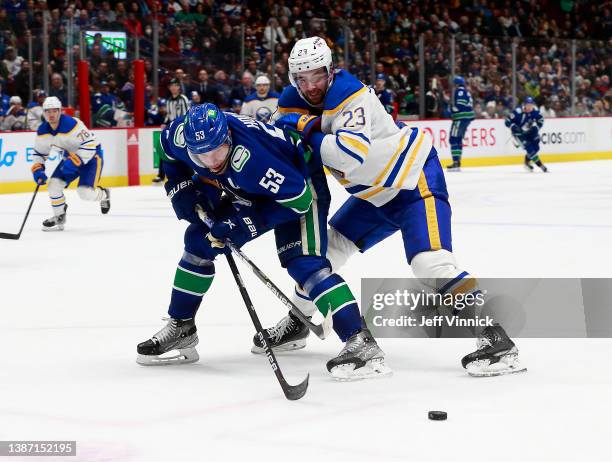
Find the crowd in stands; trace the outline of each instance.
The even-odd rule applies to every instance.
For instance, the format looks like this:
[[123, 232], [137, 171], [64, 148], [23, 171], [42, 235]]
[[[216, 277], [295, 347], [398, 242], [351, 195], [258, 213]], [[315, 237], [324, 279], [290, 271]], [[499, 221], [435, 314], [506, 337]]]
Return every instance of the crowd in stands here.
[[[254, 91], [254, 81], [261, 74], [271, 77], [273, 92], [288, 84], [287, 57], [295, 40], [312, 35], [324, 37], [335, 52], [336, 65], [349, 70], [370, 85], [383, 74], [382, 86], [393, 96], [395, 111], [405, 115], [418, 115], [420, 90], [425, 93], [426, 117], [447, 117], [450, 91], [451, 36], [455, 44], [455, 73], [465, 77], [474, 98], [477, 117], [503, 117], [517, 102], [512, 100], [512, 43], [516, 44], [517, 71], [516, 80], [518, 101], [532, 95], [546, 116], [570, 116], [572, 38], [576, 40], [576, 115], [611, 115], [612, 20], [610, 3], [581, 0], [326, 0], [149, 0], [127, 1], [3, 0], [0, 4], [0, 129], [33, 128], [26, 113], [40, 102], [44, 66], [48, 66], [49, 94], [69, 104], [67, 90], [69, 79], [75, 83], [73, 101], [78, 111], [78, 79], [68, 74], [68, 54], [79, 60], [79, 31], [125, 30], [129, 36], [128, 59], [117, 59], [99, 34], [89, 41], [85, 53], [89, 62], [93, 112], [99, 126], [128, 123], [132, 110], [134, 79], [131, 64], [137, 50], [146, 63], [148, 122], [159, 122], [158, 112], [169, 94], [169, 82], [176, 78], [182, 93], [192, 102], [211, 101], [226, 109], [239, 110], [244, 99]], [[42, 30], [44, 14], [48, 14], [49, 62], [42, 63]], [[425, 88], [419, 89], [419, 38], [424, 36]], [[159, 23], [159, 69], [153, 69], [154, 18]], [[159, 100], [153, 96], [154, 72], [158, 72]], [[72, 31], [74, 47], [67, 49], [67, 37]], [[29, 62], [29, 45], [34, 59]]]

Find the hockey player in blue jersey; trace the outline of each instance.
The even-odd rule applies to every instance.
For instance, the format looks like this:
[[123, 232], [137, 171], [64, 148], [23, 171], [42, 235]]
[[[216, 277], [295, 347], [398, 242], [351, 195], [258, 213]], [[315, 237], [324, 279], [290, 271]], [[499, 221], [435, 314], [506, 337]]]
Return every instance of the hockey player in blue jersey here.
[[[352, 254], [366, 251], [397, 232], [401, 232], [407, 261], [416, 277], [433, 290], [444, 295], [474, 293], [478, 291], [477, 281], [470, 274], [459, 267], [452, 252], [451, 211], [444, 175], [432, 138], [423, 130], [394, 123], [373, 90], [344, 70], [334, 70], [331, 51], [323, 39], [314, 37], [299, 40], [291, 51], [288, 62], [290, 86], [284, 89], [279, 100], [279, 108], [273, 119], [278, 126], [297, 130], [315, 151], [320, 153], [323, 163], [351, 196], [330, 219], [328, 257], [334, 271], [339, 270]], [[473, 375], [496, 375], [522, 371], [515, 345], [498, 324], [483, 330], [478, 339], [478, 350], [464, 357], [461, 364]], [[304, 339], [310, 334], [302, 322], [290, 313], [268, 331], [284, 333], [274, 337], [273, 346], [283, 348], [298, 339]], [[298, 286], [295, 291], [294, 302], [304, 314], [310, 315], [318, 308], [310, 302], [308, 295]]]
[[[45, 99], [42, 106], [45, 121], [38, 127], [34, 148], [32, 172], [35, 182], [40, 185], [45, 185], [49, 179], [48, 190], [54, 215], [50, 218], [43, 221], [43, 231], [62, 231], [66, 222], [66, 214], [67, 206], [64, 194], [64, 190], [70, 183], [79, 178], [77, 192], [80, 198], [87, 201], [95, 201], [100, 203], [101, 213], [106, 214], [110, 209], [110, 191], [106, 188], [99, 186], [100, 179], [103, 167], [103, 154], [101, 146], [94, 133], [87, 128], [81, 120], [61, 113], [61, 101], [56, 97], [51, 96]], [[48, 180], [45, 170], [45, 163], [51, 153], [58, 155], [61, 159]]]
[[524, 165], [527, 170], [533, 172], [533, 162], [537, 166], [544, 172], [548, 171], [547, 167], [544, 165], [538, 155], [540, 139], [539, 132], [543, 125], [544, 121], [543, 117], [535, 105], [533, 98], [527, 97], [522, 106], [517, 107], [512, 113], [508, 115], [505, 121], [505, 125], [511, 130], [511, 133], [517, 144], [525, 150], [526, 154], [524, 160]]
[[386, 82], [386, 77], [384, 73], [380, 73], [376, 75], [375, 90], [376, 94], [387, 113], [393, 116], [395, 111], [394, 104], [393, 106], [394, 101], [393, 92], [385, 88]]
[[[199, 357], [195, 348], [198, 342], [194, 317], [215, 276], [214, 257], [228, 250], [224, 244], [227, 239], [239, 247], [273, 228], [275, 235], [278, 255], [282, 265], [323, 311], [333, 319], [334, 329], [343, 341], [349, 343], [363, 332], [358, 305], [346, 282], [331, 270], [326, 255], [327, 246], [326, 223], [330, 197], [320, 159], [303, 150], [299, 139], [295, 141], [283, 130], [254, 120], [250, 117], [224, 113], [211, 103], [190, 108], [187, 115], [176, 119], [160, 135], [167, 178], [166, 189], [177, 216], [191, 223], [185, 233], [185, 248], [176, 270], [168, 313], [170, 318], [166, 326], [150, 339], [138, 345], [138, 363], [151, 365], [197, 361]], [[391, 371], [384, 365], [384, 354], [369, 334], [361, 348], [352, 352], [352, 356], [343, 355], [329, 361], [327, 366], [333, 377], [345, 379], [384, 375]], [[199, 204], [215, 222], [210, 228], [201, 221], [196, 211]]]
[[459, 171], [461, 166], [461, 162], [463, 143], [463, 139], [468, 127], [475, 117], [472, 98], [466, 86], [464, 78], [460, 76], [456, 76], [453, 81], [455, 87], [451, 109], [451, 116], [452, 120], [451, 129], [449, 140], [451, 149], [451, 154], [453, 162], [447, 167], [448, 171]]

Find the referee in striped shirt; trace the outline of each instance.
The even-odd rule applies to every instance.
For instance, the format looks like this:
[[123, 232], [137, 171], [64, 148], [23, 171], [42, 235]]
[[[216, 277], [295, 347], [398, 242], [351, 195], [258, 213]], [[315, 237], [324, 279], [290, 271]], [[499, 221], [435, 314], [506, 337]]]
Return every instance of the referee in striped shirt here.
[[[167, 114], [164, 123], [161, 127], [163, 129], [171, 122], [175, 119], [184, 115], [188, 112], [189, 106], [189, 100], [181, 91], [180, 81], [174, 77], [167, 85], [171, 95], [167, 100]], [[153, 179], [153, 183], [159, 183], [163, 182], [165, 178], [165, 174], [163, 170], [163, 164], [160, 160], [159, 165], [158, 176]]]

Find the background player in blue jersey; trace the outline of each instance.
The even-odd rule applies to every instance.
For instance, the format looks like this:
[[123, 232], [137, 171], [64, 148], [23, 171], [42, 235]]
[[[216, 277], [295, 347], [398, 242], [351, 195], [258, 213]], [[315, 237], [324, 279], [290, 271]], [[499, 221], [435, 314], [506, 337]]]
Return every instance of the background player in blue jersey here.
[[[451, 211], [444, 175], [431, 136], [422, 130], [395, 123], [373, 91], [345, 70], [334, 70], [331, 51], [323, 39], [314, 37], [297, 41], [288, 59], [290, 85], [282, 91], [275, 125], [296, 129], [321, 157], [323, 163], [351, 196], [330, 219], [328, 258], [337, 272], [353, 253], [366, 251], [399, 231], [402, 235], [406, 259], [418, 280], [442, 295], [461, 296], [478, 292], [477, 280], [457, 265], [452, 250]], [[524, 369], [519, 365], [517, 347], [498, 324], [484, 329], [479, 335], [478, 350], [464, 357], [462, 363], [471, 375], [493, 375], [517, 372]], [[282, 346], [294, 337], [309, 335], [306, 327], [290, 313], [273, 327], [273, 331], [284, 330], [285, 335], [273, 342], [273, 346]], [[294, 302], [306, 316], [311, 314], [317, 309], [297, 286]]]
[[464, 78], [460, 76], [456, 76], [453, 81], [455, 88], [453, 96], [453, 103], [451, 107], [451, 114], [452, 120], [450, 136], [449, 138], [451, 150], [451, 155], [453, 160], [452, 164], [447, 167], [449, 171], [459, 171], [461, 164], [463, 138], [468, 127], [474, 118], [473, 101], [470, 93], [466, 86]]
[[527, 97], [522, 106], [517, 107], [512, 113], [508, 115], [505, 121], [505, 125], [510, 128], [513, 137], [518, 145], [523, 148], [526, 152], [524, 163], [525, 168], [529, 171], [533, 171], [532, 161], [544, 172], [548, 171], [547, 167], [543, 164], [538, 154], [539, 150], [540, 137], [539, 132], [543, 125], [544, 121], [543, 117], [535, 105], [533, 98]]
[[52, 151], [61, 158], [60, 162], [54, 170], [49, 181], [48, 189], [54, 216], [42, 222], [44, 231], [61, 231], [65, 227], [67, 206], [63, 190], [73, 181], [79, 177], [77, 192], [80, 198], [87, 201], [100, 201], [101, 213], [106, 214], [110, 209], [110, 190], [99, 186], [100, 179], [103, 167], [103, 153], [101, 147], [94, 134], [80, 120], [67, 115], [61, 114], [61, 103], [58, 97], [46, 97], [42, 105], [45, 121], [39, 126], [35, 140], [32, 172], [35, 182], [41, 185], [46, 184], [48, 178], [45, 172], [45, 163]]
[[[384, 354], [369, 333], [362, 328], [358, 305], [346, 282], [331, 270], [326, 255], [327, 245], [326, 222], [330, 198], [320, 158], [304, 152], [299, 139], [295, 141], [282, 130], [245, 116], [223, 113], [214, 105], [209, 103], [191, 108], [186, 116], [176, 119], [162, 133], [161, 137], [167, 182], [166, 187], [177, 217], [191, 222], [186, 231], [184, 252], [176, 271], [169, 309], [170, 319], [165, 327], [150, 339], [138, 345], [138, 362], [145, 365], [190, 362], [199, 359], [195, 346], [198, 342], [194, 317], [213, 280], [215, 272], [214, 260], [218, 254], [228, 251], [224, 243], [227, 238], [238, 247], [274, 228], [278, 254], [281, 264], [322, 310], [333, 319], [334, 329], [343, 341], [349, 343], [355, 337], [364, 338], [361, 348], [328, 361], [327, 367], [334, 377], [345, 379], [362, 378], [389, 373], [389, 369], [384, 365]], [[195, 209], [198, 204], [215, 220], [210, 228], [200, 221]], [[177, 349], [175, 356], [165, 354]]]
[[384, 73], [379, 73], [376, 77], [375, 88], [375, 92], [381, 103], [385, 109], [387, 113], [393, 116], [395, 111], [394, 104], [394, 96], [392, 91], [386, 88], [386, 77]]

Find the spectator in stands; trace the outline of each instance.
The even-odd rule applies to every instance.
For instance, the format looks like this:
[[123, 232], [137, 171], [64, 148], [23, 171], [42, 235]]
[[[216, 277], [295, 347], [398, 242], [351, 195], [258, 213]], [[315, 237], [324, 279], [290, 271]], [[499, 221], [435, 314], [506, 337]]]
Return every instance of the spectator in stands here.
[[22, 104], [22, 99], [18, 96], [12, 96], [9, 101], [9, 108], [4, 115], [0, 128], [4, 131], [8, 131], [21, 130], [25, 129], [26, 115], [26, 111]]
[[197, 105], [201, 104], [202, 103], [200, 95], [197, 91], [191, 91], [189, 100], [190, 106]]
[[51, 77], [51, 87], [49, 92], [49, 96], [54, 96], [58, 98], [62, 102], [62, 106], [68, 106], [67, 95], [67, 91], [65, 87], [62, 75], [58, 73], [53, 73]]
[[24, 58], [18, 55], [14, 47], [10, 46], [6, 48], [3, 61], [7, 69], [9, 78], [12, 81], [19, 72], [21, 68]]
[[102, 81], [100, 84], [100, 91], [92, 96], [92, 101], [93, 127], [103, 127], [105, 128], [117, 126], [117, 122], [115, 119], [115, 110], [118, 104], [118, 100], [116, 96], [110, 92], [110, 87], [107, 81]]
[[241, 81], [232, 91], [230, 97], [231, 100], [235, 99], [239, 99], [244, 102], [247, 96], [255, 92], [256, 91], [253, 85], [254, 83], [254, 79], [253, 75], [249, 72], [244, 72], [242, 75]]
[[8, 110], [10, 106], [10, 96], [4, 92], [3, 85], [1, 81], [0, 82], [0, 117], [4, 116]]
[[230, 109], [229, 112], [239, 114], [242, 112], [242, 108], [243, 104], [242, 100], [238, 99], [234, 99], [233, 101], [232, 99], [232, 104]]
[[45, 90], [37, 89], [33, 93], [33, 101], [27, 105], [26, 120], [26, 129], [36, 131], [43, 121], [43, 113], [42, 104], [46, 96]]
[[182, 68], [177, 68], [175, 71], [175, 77], [179, 83], [181, 93], [187, 95], [188, 95], [191, 90], [190, 91], [190, 86], [189, 77]]
[[156, 104], [151, 104], [146, 112], [145, 125], [150, 126], [160, 126], [163, 124], [167, 114], [166, 111], [166, 99], [162, 98], [159, 98]]
[[215, 84], [209, 80], [209, 75], [206, 69], [201, 69], [198, 73], [198, 79], [197, 83], [192, 86], [190, 91], [196, 91], [200, 94], [201, 102], [209, 102], [218, 105], [219, 101], [219, 97], [218, 90]]

